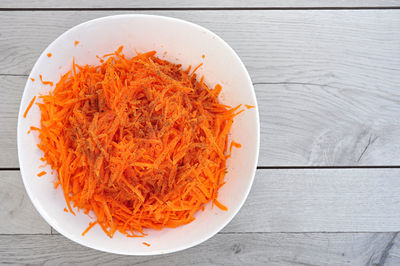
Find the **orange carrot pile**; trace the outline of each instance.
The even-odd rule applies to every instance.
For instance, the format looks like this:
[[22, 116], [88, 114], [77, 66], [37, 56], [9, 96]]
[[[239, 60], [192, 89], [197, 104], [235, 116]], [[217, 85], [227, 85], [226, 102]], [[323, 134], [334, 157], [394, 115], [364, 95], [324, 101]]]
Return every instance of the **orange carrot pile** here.
[[58, 182], [62, 187], [69, 212], [74, 213], [72, 206], [82, 209], [85, 213], [94, 212], [96, 219], [83, 233], [98, 223], [110, 238], [118, 231], [129, 236], [142, 236], [145, 228], [161, 229], [165, 227], [175, 227], [189, 223], [195, 219], [193, 215], [209, 201], [224, 210], [228, 209], [217, 200], [219, 188], [224, 184], [229, 131], [240, 106], [233, 108], [219, 103], [218, 96], [222, 88], [219, 84], [213, 89], [207, 88], [203, 78], [198, 82], [195, 74], [182, 70], [181, 66], [156, 58], [154, 50], [129, 59], [124, 56], [121, 47], [114, 53], [107, 56], [105, 61], [98, 66], [80, 66], [73, 63], [73, 69], [61, 77], [54, 90], [47, 95], [40, 96], [41, 123], [39, 148], [44, 151], [44, 160], [58, 172]]

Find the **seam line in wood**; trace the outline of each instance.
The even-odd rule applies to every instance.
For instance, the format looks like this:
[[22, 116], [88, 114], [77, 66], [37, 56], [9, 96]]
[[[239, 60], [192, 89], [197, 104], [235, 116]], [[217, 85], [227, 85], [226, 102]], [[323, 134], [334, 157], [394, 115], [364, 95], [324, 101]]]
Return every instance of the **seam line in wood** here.
[[[257, 170], [267, 170], [272, 169], [270, 170], [279, 169], [388, 169], [392, 168], [395, 169], [400, 168], [400, 165], [362, 165], [358, 166], [257, 166]], [[20, 168], [0, 168], [0, 171], [20, 171]]]
[[400, 6], [375, 6], [363, 7], [359, 6], [349, 7], [335, 7], [330, 7], [208, 7], [186, 8], [164, 8], [160, 7], [150, 8], [125, 8], [121, 7], [113, 8], [0, 8], [0, 11], [214, 11], [212, 10], [221, 11], [240, 11], [263, 10], [323, 10], [379, 10], [396, 9], [400, 9]]

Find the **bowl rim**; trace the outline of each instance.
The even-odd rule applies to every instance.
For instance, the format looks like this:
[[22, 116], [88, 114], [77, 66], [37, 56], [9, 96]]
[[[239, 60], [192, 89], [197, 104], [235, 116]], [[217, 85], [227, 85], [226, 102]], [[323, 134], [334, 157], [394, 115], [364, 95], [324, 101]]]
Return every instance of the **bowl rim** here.
[[20, 145], [22, 116], [24, 112], [23, 100], [26, 98], [27, 89], [29, 85], [29, 75], [26, 82], [20, 104], [17, 126], [17, 141], [18, 159], [20, 167], [20, 171], [25, 189], [29, 197], [35, 208], [46, 222], [58, 232], [65, 237], [80, 245], [104, 252], [121, 255], [133, 255], [138, 256], [167, 254], [187, 249], [198, 245], [214, 236], [224, 228], [237, 214], [242, 207], [248, 196], [254, 181], [258, 163], [260, 143], [260, 125], [259, 110], [254, 87], [249, 74], [243, 62], [231, 46], [215, 33], [208, 29], [195, 23], [173, 17], [156, 15], [142, 14], [121, 14], [117, 15], [105, 16], [86, 21], [70, 28], [64, 32], [51, 42], [42, 52], [36, 61], [30, 73], [37, 67], [39, 60], [51, 45], [74, 30], [85, 25], [103, 21], [124, 18], [140, 17], [182, 23], [206, 32], [216, 38], [227, 49], [231, 52], [238, 62], [252, 90], [251, 94], [255, 104], [256, 118], [256, 152], [252, 173], [242, 201], [227, 219], [213, 230], [209, 230], [204, 236], [199, 238], [187, 245], [183, 246], [174, 247], [161, 251], [136, 252], [131, 252], [119, 251], [116, 249], [107, 249], [83, 242], [74, 235], [70, 234], [57, 225], [52, 222], [47, 213], [38, 206], [39, 203], [33, 200], [33, 192], [29, 189], [25, 180], [27, 177], [22, 162], [21, 154], [23, 153], [23, 148], [21, 144]]

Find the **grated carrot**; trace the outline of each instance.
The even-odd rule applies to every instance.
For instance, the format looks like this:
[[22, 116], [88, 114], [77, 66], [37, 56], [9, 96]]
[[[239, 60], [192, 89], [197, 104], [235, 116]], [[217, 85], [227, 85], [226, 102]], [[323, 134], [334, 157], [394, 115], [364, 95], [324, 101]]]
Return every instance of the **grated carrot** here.
[[34, 78], [30, 78], [30, 79], [33, 83], [35, 80]]
[[79, 41], [75, 41], [74, 44], [75, 48], [80, 42]]
[[191, 75], [192, 75], [204, 64], [202, 63], [201, 63], [192, 71]]
[[40, 131], [40, 128], [34, 126], [30, 126], [30, 131]]
[[231, 156], [232, 150], [233, 147], [240, 148], [243, 146], [241, 144], [234, 141], [233, 142], [232, 140], [230, 145], [228, 158]]
[[255, 106], [245, 104], [244, 106], [248, 109], [255, 108]]
[[28, 134], [32, 132], [30, 131], [35, 131], [33, 130], [39, 131], [40, 129], [41, 128], [31, 126], [28, 131]]
[[104, 59], [103, 59], [96, 55], [97, 58], [99, 59], [100, 63], [104, 63]]
[[90, 222], [88, 227], [83, 231], [81, 235], [83, 236], [94, 226], [99, 222], [96, 221], [94, 222]]
[[[175, 227], [193, 222], [195, 213], [203, 208], [210, 201], [223, 211], [228, 209], [217, 200], [219, 187], [223, 186], [227, 160], [228, 136], [234, 117], [242, 111], [219, 103], [218, 96], [222, 88], [219, 84], [212, 90], [205, 83], [203, 78], [198, 82], [194, 73], [202, 64], [198, 65], [190, 75], [190, 67], [185, 71], [180, 66], [161, 59], [155, 56], [155, 51], [139, 54], [131, 59], [127, 59], [120, 48], [97, 66], [81, 66], [74, 63], [71, 71], [63, 75], [51, 93], [41, 96], [42, 103], [38, 103], [41, 113], [41, 124], [38, 147], [44, 152], [44, 158], [59, 175], [55, 187], [61, 185], [69, 212], [73, 213], [72, 206], [82, 209], [85, 213], [93, 212], [99, 225], [108, 236], [112, 238], [117, 230], [129, 237], [145, 236], [144, 229], [149, 228], [160, 230], [165, 227]], [[93, 227], [92, 222], [83, 234]]]
[[47, 57], [49, 57], [49, 59], [52, 55], [52, 53], [47, 53]]
[[48, 85], [53, 86], [53, 82], [51, 81], [43, 81], [42, 75], [40, 74], [39, 73], [39, 77], [43, 85]]
[[34, 96], [30, 102], [27, 108], [24, 113], [23, 117], [26, 118], [27, 115], [34, 102], [36, 98], [36, 96]]
[[36, 175], [38, 176], [39, 177], [40, 177], [46, 174], [46, 171], [42, 171]]

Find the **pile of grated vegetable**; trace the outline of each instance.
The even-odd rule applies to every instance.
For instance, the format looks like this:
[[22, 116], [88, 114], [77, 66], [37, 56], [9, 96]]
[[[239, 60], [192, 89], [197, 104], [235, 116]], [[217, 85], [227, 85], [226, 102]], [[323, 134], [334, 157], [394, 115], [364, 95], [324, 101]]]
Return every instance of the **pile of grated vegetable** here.
[[[95, 222], [90, 223], [84, 234], [97, 223], [110, 238], [117, 230], [128, 236], [142, 236], [145, 228], [161, 229], [165, 227], [175, 227], [192, 222], [197, 211], [204, 208], [204, 204], [210, 201], [222, 210], [228, 209], [217, 200], [219, 188], [224, 184], [228, 154], [228, 134], [240, 106], [234, 108], [221, 104], [217, 99], [222, 88], [217, 84], [214, 89], [208, 88], [202, 78], [197, 82], [194, 72], [182, 70], [181, 66], [157, 58], [154, 51], [140, 54], [128, 60], [124, 55], [121, 46], [117, 51], [106, 56], [99, 66], [80, 66], [73, 63], [73, 69], [61, 77], [54, 90], [47, 95], [40, 96], [41, 128], [33, 128], [39, 131], [40, 149], [45, 153], [42, 159], [58, 172], [58, 182], [63, 190], [69, 212], [75, 215], [71, 205], [83, 210], [87, 215], [91, 210], [96, 214]], [[241, 146], [237, 143], [232, 142], [229, 148]]]

